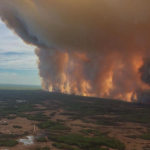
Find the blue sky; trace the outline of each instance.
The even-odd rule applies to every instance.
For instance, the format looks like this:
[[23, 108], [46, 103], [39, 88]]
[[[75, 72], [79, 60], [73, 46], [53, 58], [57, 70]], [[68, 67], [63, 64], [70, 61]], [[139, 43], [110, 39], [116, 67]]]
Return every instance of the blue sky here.
[[36, 85], [40, 85], [40, 78], [38, 74], [37, 63], [37, 58], [34, 52], [35, 47], [25, 44], [24, 42], [9, 29], [6, 27], [4, 23], [0, 20], [0, 84], [17, 84]]

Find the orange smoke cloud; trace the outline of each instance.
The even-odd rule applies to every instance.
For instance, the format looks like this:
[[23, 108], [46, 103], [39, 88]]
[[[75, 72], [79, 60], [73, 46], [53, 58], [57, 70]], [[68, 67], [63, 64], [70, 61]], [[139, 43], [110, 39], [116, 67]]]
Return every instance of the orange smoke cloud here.
[[28, 44], [34, 45], [37, 47], [35, 52], [39, 59], [38, 63], [39, 75], [41, 76], [43, 89], [51, 91], [58, 91], [66, 93], [71, 93], [88, 96], [93, 96], [122, 99], [129, 101], [139, 99], [139, 91], [149, 89], [150, 81], [150, 55], [149, 51], [150, 43], [150, 0], [136, 0], [136, 2], [129, 0], [94, 0], [96, 1], [88, 0], [62, 0], [53, 1], [49, 0], [40, 1], [42, 0], [0, 0], [0, 14], [1, 18], [6, 24], [10, 28]]

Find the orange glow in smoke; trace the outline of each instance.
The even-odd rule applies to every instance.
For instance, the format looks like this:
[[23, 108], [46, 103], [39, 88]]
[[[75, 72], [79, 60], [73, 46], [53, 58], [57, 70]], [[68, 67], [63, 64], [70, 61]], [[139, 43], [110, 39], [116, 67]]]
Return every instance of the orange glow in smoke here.
[[[142, 55], [134, 55], [130, 60], [130, 67], [132, 70], [131, 78], [133, 78], [133, 80], [126, 80], [123, 84], [123, 85], [125, 89], [126, 87], [125, 92], [121, 92], [113, 94], [113, 92], [116, 88], [114, 84], [114, 74], [117, 74], [117, 77], [121, 78], [122, 74], [122, 70], [124, 70], [126, 64], [121, 63], [121, 61], [121, 60], [116, 62], [109, 57], [105, 60], [103, 60], [99, 59], [99, 63], [110, 63], [106, 60], [110, 61], [111, 66], [104, 68], [102, 68], [102, 75], [100, 71], [94, 78], [94, 82], [91, 84], [91, 80], [85, 78], [83, 71], [84, 69], [84, 63], [87, 64], [91, 65], [92, 61], [88, 58], [86, 54], [80, 53], [75, 52], [73, 56], [68, 55], [70, 54], [60, 52], [56, 54], [59, 55], [59, 60], [63, 66], [63, 70], [62, 68], [61, 73], [58, 78], [60, 81], [58, 85], [57, 81], [52, 83], [54, 84], [49, 84], [49, 91], [55, 91], [55, 89], [61, 89], [58, 91], [65, 93], [71, 93], [86, 96], [95, 96], [108, 98], [121, 99], [130, 102], [132, 97], [135, 101], [137, 98], [136, 92], [137, 86], [141, 88], [142, 89], [149, 89], [149, 86], [141, 81], [140, 76], [139, 69], [143, 64], [143, 62]], [[69, 65], [70, 65], [72, 70], [70, 71], [67, 70]], [[93, 90], [93, 83], [95, 84], [94, 86], [96, 86], [95, 90]], [[93, 68], [87, 72], [89, 75]], [[43, 85], [44, 89], [48, 89], [44, 86]], [[132, 82], [134, 82], [137, 84], [132, 84]]]

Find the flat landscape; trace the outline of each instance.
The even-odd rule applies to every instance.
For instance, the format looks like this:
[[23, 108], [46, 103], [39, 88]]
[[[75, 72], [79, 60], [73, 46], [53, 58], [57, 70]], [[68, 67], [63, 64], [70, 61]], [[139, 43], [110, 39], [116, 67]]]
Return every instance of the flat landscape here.
[[37, 85], [20, 85], [6, 84], [0, 84], [0, 90], [42, 90], [41, 86]]
[[6, 90], [2, 89], [0, 92], [0, 150], [21, 150], [25, 149], [38, 150], [57, 150], [61, 149], [68, 150], [150, 150], [150, 104], [135, 103], [131, 103], [118, 100], [105, 99], [89, 97], [86, 97], [47, 92], [40, 90]]

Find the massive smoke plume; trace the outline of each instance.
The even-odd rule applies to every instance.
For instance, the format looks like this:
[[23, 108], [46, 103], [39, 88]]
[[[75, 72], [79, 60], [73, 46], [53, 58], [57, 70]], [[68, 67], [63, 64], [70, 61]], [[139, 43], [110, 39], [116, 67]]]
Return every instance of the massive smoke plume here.
[[28, 44], [34, 45], [37, 47], [35, 52], [39, 59], [38, 63], [39, 75], [41, 76], [43, 89], [51, 91], [58, 91], [66, 93], [71, 93], [92, 96], [115, 98], [127, 100], [135, 100], [139, 98], [139, 92], [149, 88], [150, 82], [150, 11], [150, 0], [138, 0], [134, 1], [130, 0], [0, 0], [0, 16], [3, 22]]

